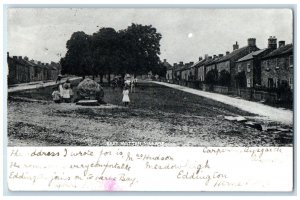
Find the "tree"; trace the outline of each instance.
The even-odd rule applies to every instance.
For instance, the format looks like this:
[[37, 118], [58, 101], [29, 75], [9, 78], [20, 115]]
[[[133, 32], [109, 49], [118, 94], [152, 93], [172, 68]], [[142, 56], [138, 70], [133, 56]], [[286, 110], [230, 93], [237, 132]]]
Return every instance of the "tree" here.
[[166, 71], [165, 67], [163, 67], [159, 58], [161, 34], [157, 32], [155, 28], [150, 25], [146, 26], [138, 24], [133, 24], [125, 29], [117, 32], [112, 28], [106, 27], [102, 28], [98, 31], [90, 36], [82, 32], [75, 32], [67, 42], [67, 52], [65, 57], [61, 59], [62, 73], [67, 74], [71, 74], [83, 76], [88, 75], [100, 75], [101, 83], [104, 75], [109, 75], [108, 81], [110, 82], [110, 74], [119, 74], [124, 75], [127, 73], [136, 75], [145, 74], [151, 71], [164, 77]]
[[222, 86], [230, 86], [230, 78], [231, 80], [230, 75], [230, 73], [226, 70], [222, 70], [220, 73], [219, 79], [218, 80], [218, 84]]
[[95, 64], [94, 74], [99, 74], [102, 82], [103, 76], [104, 74], [108, 74], [109, 79], [108, 80], [110, 83], [110, 74], [115, 73], [119, 71], [118, 68], [120, 64], [120, 57], [119, 59], [120, 53], [120, 47], [118, 41], [118, 33], [112, 28], [101, 28], [100, 30], [92, 35], [92, 42], [91, 46], [93, 58], [94, 66]]
[[86, 77], [84, 76], [92, 74], [93, 65], [92, 54], [90, 46], [91, 39], [89, 35], [88, 35], [83, 32], [74, 32], [71, 37], [70, 40], [68, 40], [66, 44], [67, 50], [66, 56], [60, 60], [60, 63], [62, 67], [62, 73], [65, 74], [71, 74]]
[[243, 72], [239, 72], [235, 77], [235, 78], [237, 82], [237, 86], [241, 88], [245, 88], [247, 86], [246, 77], [245, 71], [241, 71]]
[[210, 84], [213, 85], [217, 83], [218, 79], [218, 71], [215, 69], [210, 70], [206, 75], [205, 78], [205, 82], [206, 84]]
[[120, 37], [119, 43], [120, 42], [123, 55], [122, 60], [123, 65], [122, 66], [123, 71], [137, 75], [140, 74], [144, 74], [156, 68], [159, 69], [161, 63], [159, 58], [160, 52], [160, 46], [161, 34], [157, 32], [155, 28], [150, 25], [133, 24], [126, 29], [119, 31]]

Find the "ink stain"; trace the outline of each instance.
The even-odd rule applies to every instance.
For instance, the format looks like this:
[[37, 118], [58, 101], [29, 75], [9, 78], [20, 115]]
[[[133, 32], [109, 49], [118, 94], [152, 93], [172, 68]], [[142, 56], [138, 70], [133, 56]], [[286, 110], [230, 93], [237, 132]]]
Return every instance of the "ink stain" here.
[[110, 192], [115, 190], [116, 188], [115, 189], [116, 185], [116, 181], [112, 180], [108, 180], [104, 182], [104, 185], [105, 191], [109, 191]]

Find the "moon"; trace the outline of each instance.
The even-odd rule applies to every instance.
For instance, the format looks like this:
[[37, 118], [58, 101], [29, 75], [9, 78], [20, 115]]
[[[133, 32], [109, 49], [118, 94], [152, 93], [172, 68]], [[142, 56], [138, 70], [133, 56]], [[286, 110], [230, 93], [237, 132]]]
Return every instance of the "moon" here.
[[193, 33], [189, 33], [188, 36], [188, 38], [192, 38], [193, 37]]

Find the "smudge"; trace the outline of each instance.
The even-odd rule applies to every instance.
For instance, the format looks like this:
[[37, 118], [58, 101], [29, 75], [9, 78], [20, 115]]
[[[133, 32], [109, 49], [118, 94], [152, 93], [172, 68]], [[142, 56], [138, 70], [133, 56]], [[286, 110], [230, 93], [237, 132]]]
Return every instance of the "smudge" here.
[[108, 180], [104, 182], [104, 187], [105, 191], [110, 191], [108, 192], [113, 191], [116, 189], [116, 181], [114, 180]]

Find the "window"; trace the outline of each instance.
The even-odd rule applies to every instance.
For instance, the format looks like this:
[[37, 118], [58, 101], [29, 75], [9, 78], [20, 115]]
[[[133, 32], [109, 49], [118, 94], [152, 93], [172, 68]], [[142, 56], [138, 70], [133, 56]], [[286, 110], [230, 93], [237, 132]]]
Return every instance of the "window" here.
[[293, 65], [293, 55], [290, 55], [289, 58], [289, 65], [292, 69]]
[[263, 62], [265, 62], [265, 67], [266, 71], [270, 71], [269, 64], [269, 60]]
[[291, 89], [293, 89], [293, 78], [291, 76], [289, 79], [289, 84]]
[[279, 58], [276, 58], [275, 63], [275, 69], [279, 69]]
[[268, 88], [273, 88], [274, 86], [274, 82], [272, 78], [268, 78]]
[[250, 72], [251, 71], [250, 62], [248, 62], [247, 65], [247, 72]]
[[249, 78], [247, 78], [247, 87], [250, 88], [251, 86], [251, 79]]
[[238, 72], [241, 72], [241, 64], [238, 64]]

